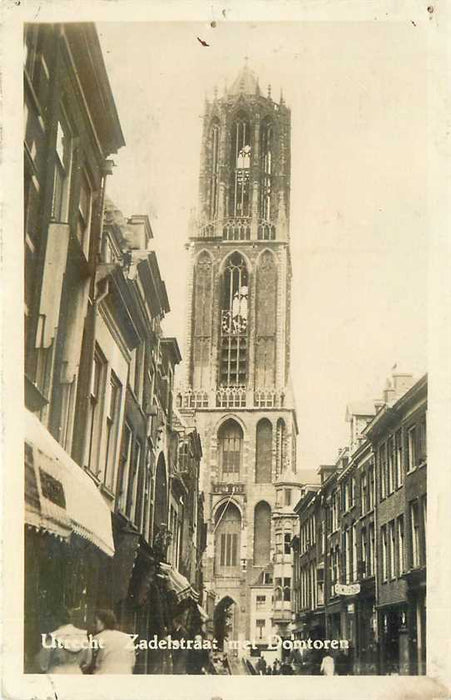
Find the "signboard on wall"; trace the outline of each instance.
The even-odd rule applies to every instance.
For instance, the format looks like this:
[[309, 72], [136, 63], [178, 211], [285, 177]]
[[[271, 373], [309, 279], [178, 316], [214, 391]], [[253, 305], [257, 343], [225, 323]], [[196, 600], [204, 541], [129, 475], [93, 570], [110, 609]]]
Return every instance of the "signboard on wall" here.
[[215, 494], [227, 495], [240, 494], [244, 494], [244, 484], [240, 483], [217, 483], [213, 484], [212, 491]]
[[341, 584], [337, 583], [335, 586], [335, 593], [338, 595], [357, 595], [360, 591], [360, 583], [354, 584]]

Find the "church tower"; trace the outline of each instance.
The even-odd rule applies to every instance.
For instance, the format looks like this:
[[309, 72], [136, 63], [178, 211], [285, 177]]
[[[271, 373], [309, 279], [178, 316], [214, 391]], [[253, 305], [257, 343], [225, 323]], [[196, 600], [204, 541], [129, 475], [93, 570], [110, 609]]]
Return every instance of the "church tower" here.
[[[257, 78], [246, 64], [230, 88], [205, 104], [202, 140], [198, 214], [190, 223], [190, 272], [187, 322], [186, 383], [177, 398], [183, 415], [195, 422], [202, 439], [203, 458], [201, 478], [205, 499], [205, 514], [208, 521], [207, 545], [203, 567], [205, 588], [215, 593], [215, 635], [220, 639], [225, 633], [232, 640], [263, 639], [277, 630], [275, 606], [280, 602], [280, 618], [291, 619], [290, 597], [283, 589], [289, 579], [285, 566], [281, 584], [274, 576], [277, 553], [276, 531], [280, 531], [281, 514], [288, 505], [288, 492], [295, 503], [297, 485], [296, 470], [296, 415], [290, 387], [290, 284], [291, 276], [289, 220], [290, 192], [290, 111], [281, 97], [278, 103], [272, 99], [270, 87], [266, 96], [261, 94]], [[286, 550], [287, 536], [280, 544], [282, 555]], [[273, 514], [279, 513], [276, 528]]]

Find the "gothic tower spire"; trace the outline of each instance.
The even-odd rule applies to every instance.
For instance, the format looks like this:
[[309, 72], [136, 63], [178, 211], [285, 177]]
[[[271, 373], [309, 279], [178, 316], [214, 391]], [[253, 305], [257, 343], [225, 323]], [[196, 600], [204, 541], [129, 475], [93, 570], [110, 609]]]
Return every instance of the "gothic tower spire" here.
[[[228, 90], [205, 107], [199, 185], [198, 228], [190, 231], [191, 275], [187, 350], [187, 385], [179, 395], [179, 407], [195, 420], [203, 443], [202, 482], [209, 526], [205, 568], [205, 585], [216, 594], [219, 612], [228, 607], [233, 608], [233, 638], [252, 639], [257, 633], [255, 627], [256, 585], [267, 602], [268, 624], [265, 635], [270, 634], [270, 618], [288, 625], [290, 609], [283, 593], [276, 611], [272, 609], [273, 583], [276, 565], [273, 560], [284, 537], [285, 519], [277, 517], [276, 484], [296, 482], [296, 415], [289, 388], [290, 296], [289, 204], [290, 200], [290, 110], [282, 100], [279, 104], [260, 94], [257, 77], [246, 62]], [[290, 579], [289, 567], [274, 578]], [[295, 485], [289, 489], [294, 503]]]

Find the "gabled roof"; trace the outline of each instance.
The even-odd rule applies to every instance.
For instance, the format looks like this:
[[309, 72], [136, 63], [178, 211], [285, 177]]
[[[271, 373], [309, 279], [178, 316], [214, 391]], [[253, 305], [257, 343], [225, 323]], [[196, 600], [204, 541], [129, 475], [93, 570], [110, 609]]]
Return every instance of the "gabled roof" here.
[[345, 420], [348, 422], [350, 421], [352, 416], [371, 417], [375, 415], [376, 413], [375, 401], [360, 401], [351, 403], [347, 405], [346, 412], [346, 416]]

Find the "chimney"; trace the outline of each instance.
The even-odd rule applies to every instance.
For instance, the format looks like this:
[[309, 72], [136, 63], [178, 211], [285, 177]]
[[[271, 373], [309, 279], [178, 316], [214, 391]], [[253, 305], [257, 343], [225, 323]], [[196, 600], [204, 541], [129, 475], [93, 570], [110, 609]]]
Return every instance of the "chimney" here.
[[413, 375], [408, 373], [397, 373], [392, 373], [392, 378], [394, 393], [394, 398], [398, 399], [402, 396], [414, 385], [415, 381]]

